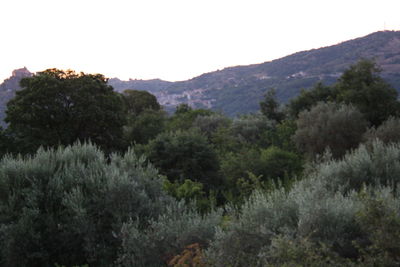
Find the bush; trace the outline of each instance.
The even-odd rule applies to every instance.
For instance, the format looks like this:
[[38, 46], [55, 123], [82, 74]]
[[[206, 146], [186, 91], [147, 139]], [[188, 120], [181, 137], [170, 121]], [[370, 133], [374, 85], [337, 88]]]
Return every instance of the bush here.
[[286, 197], [286, 193], [282, 190], [278, 190], [266, 196], [259, 192], [255, 192], [253, 195], [241, 208], [242, 212], [237, 219], [233, 219], [228, 225], [226, 230], [219, 228], [216, 234], [215, 240], [211, 243], [210, 248], [206, 251], [207, 261], [213, 266], [254, 266], [257, 261], [257, 255], [263, 247], [269, 245], [275, 233], [286, 233], [288, 229], [293, 229], [297, 223], [297, 210], [296, 203]]
[[353, 190], [359, 191], [365, 185], [376, 187], [380, 185], [391, 186], [395, 185], [400, 182], [400, 144], [390, 144], [386, 145], [379, 141], [376, 141], [370, 146], [361, 145], [358, 149], [353, 152], [348, 154], [341, 160], [336, 161], [332, 160], [322, 163], [318, 166], [316, 172], [310, 175], [315, 178], [311, 180], [310, 184], [316, 181], [328, 189], [333, 192], [339, 191], [345, 194]]
[[216, 227], [221, 221], [221, 211], [213, 211], [204, 216], [199, 215], [196, 211], [186, 208], [182, 202], [167, 206], [164, 213], [155, 220], [149, 220], [149, 226], [142, 232], [138, 223], [134, 221], [124, 224], [122, 232], [123, 239], [122, 250], [118, 261], [120, 266], [157, 267], [165, 265], [181, 252], [186, 247], [192, 244], [197, 243], [203, 247], [207, 245], [214, 236]]
[[78, 145], [54, 150], [39, 150], [34, 156], [25, 158], [20, 157], [14, 158], [7, 156], [0, 161], [0, 258], [1, 266], [52, 266], [56, 263], [67, 266], [88, 264], [95, 266], [110, 266], [115, 260], [122, 242], [120, 231], [123, 224], [137, 217], [139, 227], [143, 228], [147, 226], [148, 220], [157, 218], [163, 211], [165, 206], [174, 201], [162, 191], [162, 181], [153, 167], [145, 165], [143, 158], [137, 158], [132, 151], [128, 151], [124, 156], [114, 155], [109, 159], [105, 158], [104, 154], [91, 144]]
[[264, 194], [258, 191], [241, 206], [241, 213], [232, 215], [229, 224], [218, 228], [216, 236], [206, 253], [208, 263], [213, 266], [397, 266], [399, 262], [400, 201], [397, 191], [400, 174], [400, 144], [385, 145], [381, 142], [375, 142], [368, 149], [365, 145], [347, 155], [341, 160], [331, 160], [321, 163], [304, 179], [295, 183], [289, 193], [281, 188], [269, 194]]
[[356, 218], [358, 223], [366, 234], [367, 232], [367, 237], [357, 243], [361, 251], [362, 260], [366, 266], [400, 266], [400, 201], [399, 194], [393, 196], [391, 188], [386, 187], [379, 190], [374, 195], [366, 193], [362, 194], [363, 205], [362, 210], [358, 213]]

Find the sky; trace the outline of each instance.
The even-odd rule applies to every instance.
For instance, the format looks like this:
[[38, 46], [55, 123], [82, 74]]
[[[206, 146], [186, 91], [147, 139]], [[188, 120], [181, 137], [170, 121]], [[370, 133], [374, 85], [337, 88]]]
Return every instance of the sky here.
[[205, 73], [231, 66], [255, 64], [273, 60], [300, 51], [332, 45], [382, 30], [400, 30], [400, 0], [216, 0], [34, 0], [0, 0], [0, 81], [10, 76], [13, 70], [26, 66], [32, 73], [50, 68], [71, 69], [88, 73], [100, 73], [109, 78], [117, 77], [121, 79], [151, 79], [158, 78], [171, 81], [186, 80]]

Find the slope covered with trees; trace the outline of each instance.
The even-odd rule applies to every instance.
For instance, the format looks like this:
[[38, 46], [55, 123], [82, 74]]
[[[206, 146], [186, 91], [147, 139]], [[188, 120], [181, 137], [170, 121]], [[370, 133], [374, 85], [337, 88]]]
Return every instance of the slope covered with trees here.
[[[330, 46], [296, 53], [273, 61], [245, 66], [230, 67], [198, 76], [186, 81], [170, 82], [157, 79], [149, 80], [132, 80], [124, 81], [117, 78], [108, 79], [108, 83], [118, 92], [122, 92], [127, 89], [147, 91], [156, 96], [158, 101], [166, 111], [173, 113], [177, 105], [184, 103], [194, 108], [205, 108], [222, 112], [226, 115], [233, 117], [241, 114], [258, 111], [259, 100], [273, 87], [276, 91], [276, 97], [279, 103], [286, 103], [299, 94], [302, 89], [310, 88], [319, 81], [329, 85], [335, 83], [338, 78], [348, 66], [364, 58], [374, 60], [382, 69], [381, 76], [398, 91], [400, 90], [400, 31], [386, 31], [373, 33], [369, 35]], [[21, 77], [13, 75], [10, 81], [6, 81], [0, 87], [0, 119], [4, 118], [5, 104], [15, 95], [15, 91], [19, 90], [18, 84]]]
[[280, 103], [285, 103], [299, 94], [301, 89], [310, 88], [317, 82], [322, 82], [326, 84], [334, 84], [348, 66], [355, 63], [361, 59], [374, 59], [382, 69], [382, 77], [396, 89], [400, 91], [400, 31], [385, 31], [371, 34], [363, 37], [326, 47], [299, 52], [273, 61], [253, 65], [232, 67], [204, 74], [189, 80], [171, 83], [156, 80], [148, 82], [135, 80], [127, 81], [114, 80], [110, 82], [117, 90], [132, 89], [148, 90], [157, 96], [161, 104], [168, 106], [173, 106], [183, 102], [198, 108], [211, 108], [231, 116], [257, 111], [259, 99], [271, 88], [275, 88], [277, 98]]

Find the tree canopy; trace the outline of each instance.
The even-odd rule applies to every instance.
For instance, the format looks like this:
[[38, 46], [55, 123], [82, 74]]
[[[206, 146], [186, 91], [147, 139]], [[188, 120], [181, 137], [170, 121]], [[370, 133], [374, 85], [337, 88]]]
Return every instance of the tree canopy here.
[[149, 142], [145, 149], [148, 157], [153, 164], [159, 169], [161, 173], [167, 176], [170, 181], [175, 181], [184, 182], [185, 179], [203, 183], [207, 189], [218, 187], [221, 182], [217, 174], [219, 166], [217, 156], [214, 150], [205, 137], [195, 131], [178, 131], [174, 132], [168, 132], [162, 133]]
[[351, 103], [355, 106], [364, 114], [366, 118], [372, 125], [377, 126], [387, 119], [391, 115], [397, 115], [400, 108], [397, 98], [398, 94], [396, 90], [379, 76], [380, 69], [375, 62], [368, 60], [362, 60], [351, 66], [344, 72], [335, 85], [335, 90], [337, 90], [337, 100], [347, 104]]
[[149, 109], [156, 110], [160, 110], [161, 108], [160, 104], [157, 102], [157, 98], [149, 92], [145, 91], [128, 89], [129, 90], [125, 90], [123, 94], [128, 114], [135, 115], [137, 115], [143, 112], [144, 110]]
[[308, 110], [319, 102], [335, 101], [336, 97], [335, 93], [332, 87], [324, 85], [319, 81], [312, 89], [308, 90], [302, 90], [298, 96], [290, 101], [288, 105], [288, 110], [293, 117], [296, 118], [300, 112], [304, 110]]
[[31, 77], [22, 79], [21, 84], [22, 89], [16, 93], [16, 97], [7, 103], [7, 115], [5, 121], [9, 123], [9, 128], [14, 135], [25, 144], [25, 150], [32, 152], [40, 146], [46, 147], [71, 144], [77, 140], [90, 140], [106, 149], [116, 145], [122, 136], [122, 127], [125, 122], [125, 114], [121, 96], [113, 90], [111, 86], [107, 85], [107, 80], [103, 75], [79, 73], [70, 70], [66, 71], [55, 69], [48, 69]]
[[329, 101], [353, 105], [361, 112], [372, 126], [378, 126], [390, 116], [398, 116], [400, 109], [400, 104], [397, 100], [398, 92], [380, 76], [380, 69], [375, 62], [371, 60], [363, 59], [346, 69], [335, 84], [331, 86], [324, 85], [321, 83], [316, 84], [311, 90], [302, 90], [299, 96], [291, 100], [288, 106], [288, 110], [293, 117], [297, 117], [301, 111], [310, 109], [320, 101], [325, 102]]
[[322, 154], [328, 147], [331, 151], [334, 158], [341, 158], [348, 150], [356, 148], [362, 139], [362, 136], [367, 127], [367, 123], [362, 114], [355, 107], [351, 106], [329, 102], [320, 102], [310, 110], [306, 110], [300, 113], [297, 122], [297, 129], [293, 137], [293, 139], [299, 149], [312, 157]]

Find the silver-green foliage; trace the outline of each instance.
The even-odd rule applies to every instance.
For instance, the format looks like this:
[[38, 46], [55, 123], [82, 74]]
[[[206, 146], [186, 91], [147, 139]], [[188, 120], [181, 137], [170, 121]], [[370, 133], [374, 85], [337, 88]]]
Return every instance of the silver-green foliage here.
[[374, 140], [378, 139], [385, 143], [395, 143], [400, 141], [400, 118], [392, 117], [390, 117], [385, 121], [378, 127], [371, 127], [363, 136], [364, 142], [368, 143], [372, 143]]
[[122, 240], [120, 233], [122, 224], [136, 218], [141, 228], [147, 227], [148, 220], [158, 218], [166, 206], [174, 202], [162, 191], [162, 182], [156, 169], [144, 163], [144, 159], [136, 157], [132, 150], [123, 155], [114, 155], [108, 160], [101, 151], [91, 144], [79, 144], [62, 149], [46, 150], [40, 149], [34, 156], [26, 158], [5, 156], [0, 162], [0, 266], [52, 266], [56, 263], [68, 266], [86, 264], [97, 266], [109, 266], [116, 258]]
[[[292, 266], [295, 262], [300, 266], [328, 266], [327, 261], [332, 258], [339, 265], [353, 259], [361, 259], [366, 245], [372, 243], [380, 249], [380, 255], [386, 255], [390, 249], [376, 241], [377, 237], [371, 236], [371, 229], [385, 223], [379, 223], [379, 218], [365, 202], [364, 193], [374, 199], [383, 197], [387, 200], [385, 206], [390, 210], [396, 210], [394, 222], [400, 221], [399, 198], [395, 191], [400, 178], [400, 144], [385, 145], [381, 142], [376, 142], [369, 146], [363, 146], [347, 155], [341, 160], [331, 160], [321, 163], [304, 179], [295, 183], [290, 191], [286, 192], [281, 189], [269, 194], [257, 192], [242, 206], [240, 214], [232, 219], [226, 228], [219, 228], [215, 238], [206, 254], [211, 265], [216, 266]], [[364, 214], [364, 218], [373, 218], [371, 223], [366, 226], [361, 223], [360, 214]], [[308, 246], [307, 250], [301, 251], [301, 245]], [[286, 260], [281, 255], [289, 255]], [[394, 260], [383, 258], [389, 262]], [[388, 197], [390, 193], [392, 198]], [[309, 261], [313, 261], [313, 265]]]
[[293, 137], [295, 143], [299, 150], [304, 152], [313, 158], [322, 153], [329, 148], [335, 158], [341, 158], [348, 150], [356, 148], [361, 141], [362, 135], [366, 129], [367, 123], [363, 116], [363, 114], [354, 107], [350, 105], [339, 104], [331, 102], [320, 102], [310, 109], [301, 112], [297, 121], [297, 129]]
[[216, 226], [221, 222], [221, 211], [212, 211], [206, 215], [202, 216], [198, 212], [183, 205], [183, 202], [177, 202], [166, 207], [164, 213], [157, 218], [149, 221], [149, 226], [142, 232], [136, 220], [124, 224], [121, 233], [123, 238], [122, 251], [118, 260], [119, 266], [128, 267], [132, 266], [145, 267], [156, 267], [165, 265], [174, 256], [182, 252], [185, 247], [191, 244], [197, 243], [204, 247], [214, 238]]
[[227, 229], [218, 228], [215, 239], [206, 253], [209, 263], [213, 266], [253, 266], [257, 260], [257, 255], [262, 248], [269, 245], [273, 236], [277, 233], [286, 233], [295, 227], [297, 218], [297, 209], [296, 204], [286, 197], [286, 193], [282, 190], [278, 190], [268, 195], [264, 195], [259, 192], [255, 192], [251, 198], [243, 205], [242, 212], [237, 219], [233, 219], [228, 224]]
[[239, 117], [233, 120], [231, 127], [231, 133], [238, 141], [242, 142], [246, 142], [252, 144], [262, 141], [262, 139], [268, 130], [271, 130], [275, 128], [275, 122], [262, 115], [251, 114], [253, 115], [248, 115]]
[[207, 136], [209, 138], [219, 129], [217, 128], [226, 127], [224, 128], [229, 127], [229, 126], [231, 122], [229, 118], [221, 114], [211, 114], [213, 115], [203, 116], [199, 116], [195, 119], [193, 123], [193, 127], [197, 128], [201, 131], [200, 132]]
[[375, 141], [371, 146], [362, 145], [356, 150], [346, 155], [342, 160], [336, 161], [333, 160], [321, 163], [317, 168], [316, 172], [310, 175], [313, 177], [307, 182], [311, 184], [315, 181], [322, 184], [321, 187], [326, 187], [332, 192], [339, 191], [344, 194], [352, 190], [360, 190], [364, 184], [372, 186], [385, 185], [391, 186], [400, 182], [400, 144], [390, 144], [386, 145], [379, 141]]

